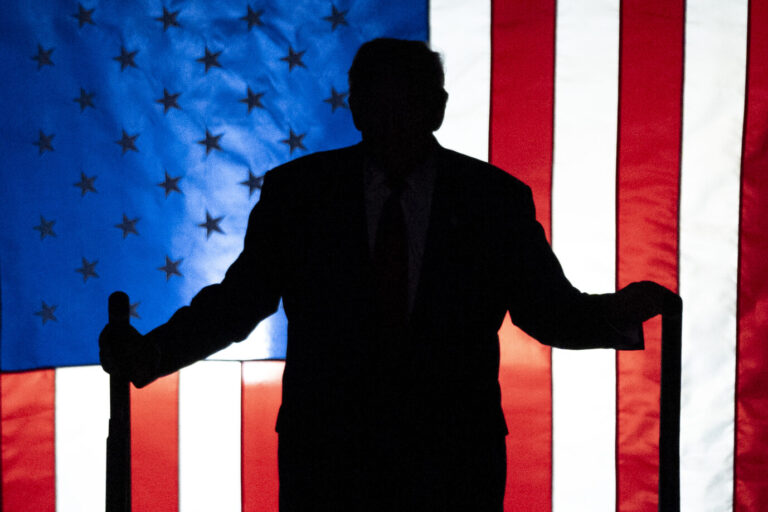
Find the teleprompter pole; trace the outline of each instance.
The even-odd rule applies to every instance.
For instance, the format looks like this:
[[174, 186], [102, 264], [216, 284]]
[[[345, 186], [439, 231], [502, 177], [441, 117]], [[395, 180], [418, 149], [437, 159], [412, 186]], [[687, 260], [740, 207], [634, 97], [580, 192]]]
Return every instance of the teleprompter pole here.
[[679, 444], [681, 400], [681, 344], [682, 322], [682, 302], [678, 299], [666, 305], [662, 316], [661, 379], [659, 455], [659, 512], [680, 512]]
[[[107, 441], [106, 505], [106, 512], [131, 512], [131, 492], [130, 407], [130, 382], [125, 378], [110, 376], [110, 408], [109, 431]], [[109, 323], [116, 326], [125, 326], [129, 325], [130, 307], [128, 295], [119, 291], [111, 294], [108, 303], [108, 311]]]

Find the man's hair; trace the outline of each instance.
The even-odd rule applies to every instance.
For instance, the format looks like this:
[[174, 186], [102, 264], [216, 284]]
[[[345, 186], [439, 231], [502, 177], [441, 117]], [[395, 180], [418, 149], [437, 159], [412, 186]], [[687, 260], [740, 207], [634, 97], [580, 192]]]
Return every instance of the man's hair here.
[[397, 93], [407, 96], [411, 112], [403, 112], [430, 131], [436, 130], [442, 122], [447, 96], [444, 86], [444, 71], [440, 55], [432, 50], [422, 41], [403, 40], [388, 38], [378, 38], [365, 43], [358, 50], [348, 73], [350, 99], [354, 99], [352, 106], [357, 123], [365, 125], [367, 117], [378, 113], [368, 111], [367, 107], [375, 104], [376, 86], [382, 83], [395, 83], [399, 89]]

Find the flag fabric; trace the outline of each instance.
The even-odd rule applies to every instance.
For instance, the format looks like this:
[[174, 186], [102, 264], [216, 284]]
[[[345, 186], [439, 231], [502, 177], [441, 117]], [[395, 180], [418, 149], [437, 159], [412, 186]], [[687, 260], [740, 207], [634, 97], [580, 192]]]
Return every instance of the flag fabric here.
[[[13, 319], [2, 324], [2, 370], [97, 364], [97, 347], [91, 342], [101, 329], [95, 313], [103, 311], [104, 297], [119, 288], [131, 297], [133, 322], [143, 332], [161, 323], [205, 285], [218, 280], [241, 249], [248, 212], [258, 199], [262, 174], [276, 165], [310, 152], [349, 145], [359, 140], [346, 103], [346, 73], [357, 47], [367, 39], [384, 35], [416, 39], [427, 39], [426, 4], [419, 9], [390, 2], [387, 7], [361, 2], [352, 13], [329, 3], [307, 2], [259, 7], [242, 2], [165, 4], [158, 2], [72, 4], [53, 2], [13, 2], [3, 20], [4, 60], [17, 74], [3, 85], [4, 130], [5, 168], [2, 199], [12, 213], [3, 224], [3, 317]], [[285, 318], [279, 314], [260, 325], [250, 358], [282, 358], [285, 351]], [[348, 14], [360, 17], [358, 24], [349, 28]]]
[[[2, 511], [103, 509], [108, 380], [97, 363], [96, 337], [106, 318], [106, 296], [116, 288], [130, 293], [136, 315], [132, 323], [143, 332], [162, 322], [202, 286], [217, 281], [240, 250], [248, 212], [259, 198], [259, 176], [284, 160], [358, 141], [346, 103], [346, 70], [359, 43], [380, 35], [425, 40], [443, 54], [449, 99], [445, 122], [437, 136], [443, 145], [498, 165], [532, 186], [538, 216], [570, 280], [583, 291], [606, 293], [635, 280], [651, 279], [680, 292], [684, 300], [680, 452], [682, 511], [754, 511], [768, 509], [768, 373], [768, 274], [765, 270], [768, 181], [768, 4], [754, 0], [565, 0], [386, 2], [142, 2], [17, 2], [3, 7], [0, 59], [8, 71], [0, 89], [3, 214], [0, 218]], [[649, 511], [657, 509], [660, 363], [660, 320], [645, 324], [646, 350], [639, 352], [549, 350], [520, 332], [507, 319], [500, 330], [502, 399], [509, 428], [506, 511]], [[279, 314], [262, 324], [246, 342], [132, 393], [133, 510], [277, 510], [276, 420], [286, 323]]]

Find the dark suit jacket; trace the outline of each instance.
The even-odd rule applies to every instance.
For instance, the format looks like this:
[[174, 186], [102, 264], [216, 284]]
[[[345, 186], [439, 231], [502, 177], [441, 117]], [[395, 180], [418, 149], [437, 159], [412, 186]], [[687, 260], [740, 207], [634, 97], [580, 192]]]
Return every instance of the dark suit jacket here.
[[275, 311], [282, 296], [288, 321], [288, 342], [283, 384], [283, 399], [277, 426], [279, 432], [353, 431], [386, 419], [408, 429], [498, 434], [506, 434], [498, 381], [499, 347], [497, 332], [508, 310], [514, 323], [544, 344], [565, 348], [642, 348], [641, 326], [614, 326], [606, 320], [614, 295], [585, 295], [570, 285], [536, 221], [530, 187], [494, 166], [436, 146], [436, 173], [430, 219], [417, 294], [409, 328], [392, 340], [378, 329], [372, 307], [371, 270], [363, 188], [363, 148], [359, 145], [315, 154], [285, 164], [266, 174], [260, 200], [251, 213], [243, 250], [221, 283], [207, 287], [165, 324], [146, 335], [160, 353], [156, 367], [139, 384], [187, 365], [247, 336], [259, 321]]

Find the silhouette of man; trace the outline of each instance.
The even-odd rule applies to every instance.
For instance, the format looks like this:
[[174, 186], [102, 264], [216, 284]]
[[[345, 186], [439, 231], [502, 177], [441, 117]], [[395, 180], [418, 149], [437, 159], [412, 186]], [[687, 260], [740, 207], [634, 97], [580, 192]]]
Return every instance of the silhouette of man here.
[[502, 511], [506, 476], [505, 423], [500, 403], [498, 330], [507, 311], [518, 326], [546, 345], [574, 349], [598, 348], [643, 349], [642, 322], [680, 298], [653, 282], [634, 283], [614, 294], [592, 295], [581, 293], [568, 282], [536, 219], [530, 189], [514, 177], [486, 163], [442, 148], [431, 135], [441, 124], [447, 99], [440, 57], [421, 42], [378, 38], [361, 46], [349, 71], [350, 107], [362, 144], [299, 158], [266, 173], [259, 203], [251, 212], [243, 250], [221, 283], [204, 288], [165, 324], [144, 335], [107, 326], [100, 339], [102, 366], [142, 386], [247, 337], [257, 323], [275, 311], [282, 296], [288, 322], [288, 341], [283, 383], [283, 398], [277, 421], [281, 511]]

